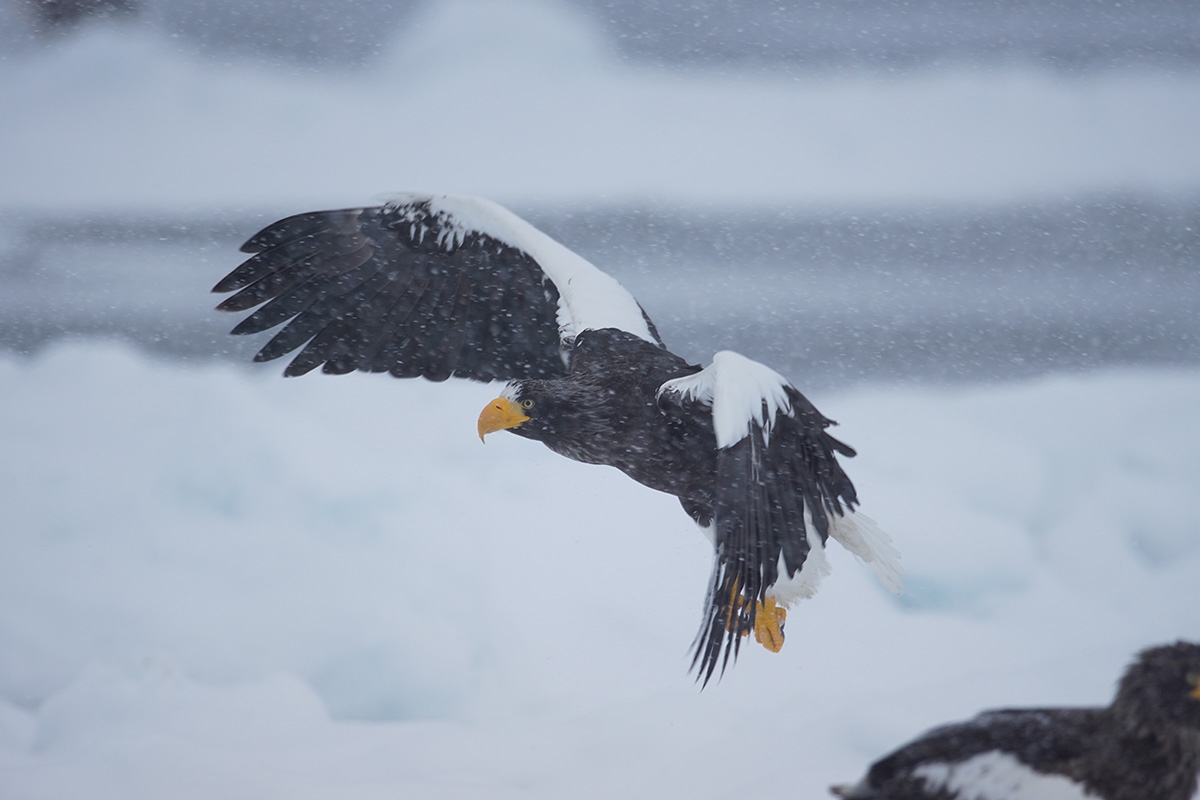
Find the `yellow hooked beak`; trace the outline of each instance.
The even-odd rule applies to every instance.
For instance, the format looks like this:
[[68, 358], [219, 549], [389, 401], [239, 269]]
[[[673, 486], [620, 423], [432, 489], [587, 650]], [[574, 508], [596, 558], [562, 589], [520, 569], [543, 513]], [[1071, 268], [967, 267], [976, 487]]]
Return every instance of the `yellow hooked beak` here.
[[1187, 676], [1188, 682], [1192, 684], [1193, 689], [1189, 692], [1189, 696], [1200, 701], [1200, 673], [1192, 673]]
[[519, 406], [504, 398], [500, 397], [489, 402], [482, 411], [478, 420], [478, 432], [482, 442], [486, 434], [492, 433], [502, 430], [517, 427], [530, 419]]

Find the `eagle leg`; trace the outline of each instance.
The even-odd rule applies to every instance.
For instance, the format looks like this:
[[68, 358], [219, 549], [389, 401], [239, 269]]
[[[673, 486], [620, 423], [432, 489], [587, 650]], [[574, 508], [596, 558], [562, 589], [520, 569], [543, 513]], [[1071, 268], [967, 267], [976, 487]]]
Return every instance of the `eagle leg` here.
[[[786, 608], [777, 604], [773, 598], [769, 597], [762, 601], [756, 601], [756, 608], [752, 623], [756, 641], [771, 652], [781, 652], [784, 640], [784, 626], [786, 619]], [[725, 625], [727, 631], [733, 627], [735, 616], [741, 616], [747, 600], [739, 594], [732, 598]], [[749, 634], [749, 624], [740, 630], [742, 637]]]
[[783, 646], [784, 636], [783, 630], [786, 617], [786, 610], [783, 606], [777, 605], [773, 599], [769, 597], [759, 602], [754, 624], [755, 636], [756, 641], [771, 652], [779, 652]]

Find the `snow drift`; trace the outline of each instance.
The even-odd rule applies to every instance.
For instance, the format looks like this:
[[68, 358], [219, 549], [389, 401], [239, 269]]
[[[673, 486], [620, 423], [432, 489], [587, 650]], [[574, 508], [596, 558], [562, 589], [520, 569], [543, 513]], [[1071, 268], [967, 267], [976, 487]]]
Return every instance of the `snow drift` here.
[[[862, 454], [849, 464], [867, 510], [893, 534], [909, 573], [907, 594], [892, 599], [849, 554], [833, 552], [834, 571], [815, 598], [794, 609], [781, 655], [750, 647], [722, 682], [699, 695], [685, 672], [709, 563], [709, 547], [671, 498], [645, 490], [612, 470], [571, 463], [514, 436], [478, 444], [473, 418], [495, 387], [458, 382], [437, 385], [362, 375], [281, 380], [274, 370], [164, 365], [118, 345], [61, 345], [32, 360], [0, 360], [0, 498], [5, 530], [0, 551], [0, 783], [8, 797], [208, 797], [388, 795], [537, 797], [707, 793], [746, 784], [766, 795], [817, 795], [827, 783], [854, 778], [869, 759], [929, 725], [997, 705], [1104, 703], [1130, 654], [1149, 643], [1199, 637], [1200, 542], [1199, 373], [1126, 370], [967, 389], [866, 388], [815, 398]], [[743, 765], [770, 753], [761, 772], [713, 777], [707, 754], [716, 750]]]

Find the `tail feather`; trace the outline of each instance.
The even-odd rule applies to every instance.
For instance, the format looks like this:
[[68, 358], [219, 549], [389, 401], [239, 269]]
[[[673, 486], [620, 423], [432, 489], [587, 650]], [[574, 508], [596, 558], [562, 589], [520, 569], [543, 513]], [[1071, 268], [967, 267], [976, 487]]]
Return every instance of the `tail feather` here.
[[903, 578], [906, 574], [900, 563], [900, 553], [893, 544], [889, 535], [881, 529], [875, 521], [860, 512], [851, 512], [844, 515], [830, 515], [830, 535], [857, 558], [871, 567], [880, 583], [893, 593], [898, 595], [903, 589]]

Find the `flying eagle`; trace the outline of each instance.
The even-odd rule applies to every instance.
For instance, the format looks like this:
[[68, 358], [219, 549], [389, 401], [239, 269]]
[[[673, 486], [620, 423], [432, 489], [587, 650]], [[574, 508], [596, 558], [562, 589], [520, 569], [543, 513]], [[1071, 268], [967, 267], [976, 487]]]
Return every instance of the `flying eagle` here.
[[797, 597], [810, 596], [828, 568], [823, 548], [830, 535], [871, 567], [887, 587], [897, 592], [902, 572], [889, 538], [856, 510], [857, 494], [835, 455], [853, 456], [855, 451], [825, 432], [832, 423], [777, 372], [733, 352], [719, 352], [705, 369], [670, 353], [643, 308], [617, 281], [512, 213], [486, 199], [406, 193], [381, 206], [300, 214], [278, 221], [251, 237], [240, 249], [254, 254], [215, 286], [214, 292], [235, 292], [217, 308], [237, 312], [261, 306], [232, 329], [234, 334], [255, 334], [287, 322], [254, 357], [257, 362], [275, 359], [302, 347], [283, 374], [376, 372], [441, 381], [453, 376], [508, 383], [477, 419], [479, 436], [502, 430], [542, 442], [555, 452], [581, 462], [614, 466], [641, 484], [674, 495], [715, 547], [715, 562], [692, 664], [706, 685], [718, 663], [725, 667], [748, 632], [773, 652], [782, 647], [785, 609]]
[[1200, 760], [1200, 645], [1183, 641], [1143, 651], [1123, 675], [1111, 706], [1100, 708], [1011, 709], [986, 712], [965, 723], [936, 728], [873, 764], [863, 779], [854, 786], [832, 787], [833, 794], [849, 800], [1068, 800], [1191, 800], [1196, 789]]

